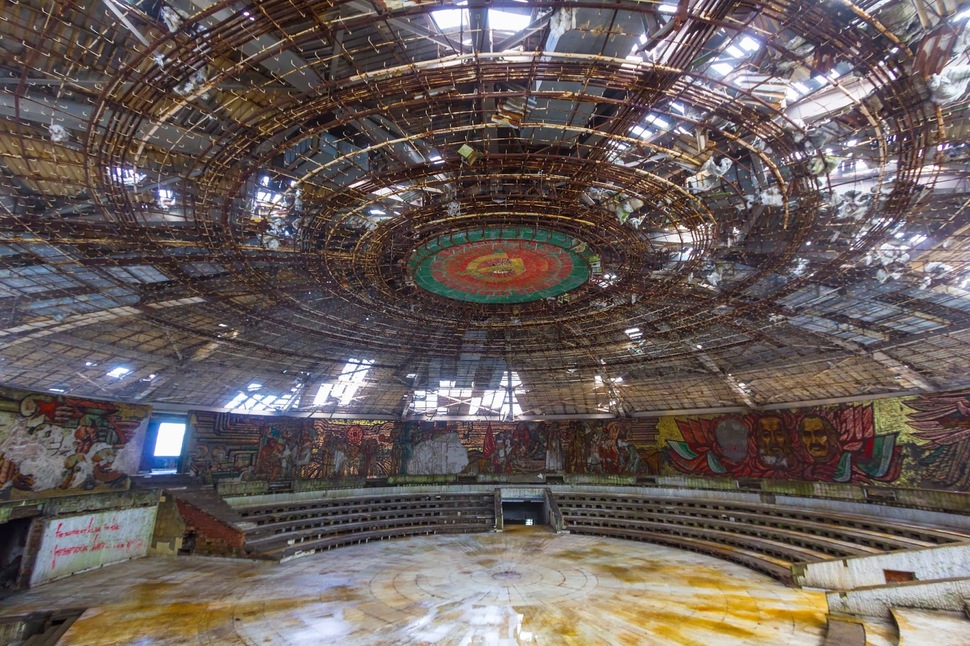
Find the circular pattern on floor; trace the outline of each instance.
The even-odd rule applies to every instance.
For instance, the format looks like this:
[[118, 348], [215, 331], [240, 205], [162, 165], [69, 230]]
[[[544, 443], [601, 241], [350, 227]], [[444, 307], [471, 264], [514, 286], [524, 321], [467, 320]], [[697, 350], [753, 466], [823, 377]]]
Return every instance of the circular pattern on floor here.
[[[439, 568], [430, 571], [423, 567], [396, 568], [379, 573], [370, 581], [370, 589], [374, 597], [395, 608], [409, 601], [418, 604], [430, 599], [446, 599], [481, 605], [548, 605], [582, 598], [594, 592], [597, 586], [597, 577], [577, 563], [566, 561], [553, 561], [546, 555], [554, 553], [555, 535], [529, 533], [531, 540], [521, 541], [522, 532], [514, 532], [502, 537], [511, 540], [486, 541], [477, 549], [469, 549], [469, 544], [447, 541], [439, 547], [448, 566], [443, 573]], [[414, 554], [415, 565], [423, 566], [423, 557]]]
[[91, 646], [114, 644], [318, 644], [330, 641], [351, 644], [514, 644], [518, 643], [631, 644], [819, 644], [824, 633], [826, 606], [823, 593], [790, 588], [739, 566], [677, 549], [613, 539], [551, 534], [542, 527], [489, 534], [427, 536], [347, 547], [278, 565], [223, 559], [144, 559], [80, 575], [15, 596], [2, 604], [5, 613], [86, 605], [93, 606], [71, 628], [60, 643]]

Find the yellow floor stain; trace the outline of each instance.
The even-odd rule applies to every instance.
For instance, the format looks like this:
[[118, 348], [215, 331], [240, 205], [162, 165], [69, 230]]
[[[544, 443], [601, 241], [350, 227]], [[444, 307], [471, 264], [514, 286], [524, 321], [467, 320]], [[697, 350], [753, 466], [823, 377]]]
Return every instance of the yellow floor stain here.
[[739, 566], [689, 552], [641, 543], [538, 531], [519, 531], [490, 534], [421, 537], [355, 546], [278, 565], [195, 558], [143, 559], [71, 577], [7, 599], [0, 609], [11, 615], [19, 608], [91, 606], [59, 643], [69, 646], [216, 644], [498, 644], [601, 644], [715, 646], [722, 644], [819, 645], [825, 632], [825, 599], [823, 593], [790, 588]]
[[[317, 599], [302, 599], [288, 598], [284, 599], [233, 604], [215, 603], [175, 603], [161, 604], [144, 601], [125, 603], [98, 609], [96, 614], [82, 616], [72, 626], [69, 633], [60, 644], [86, 644], [127, 643], [124, 639], [149, 632], [164, 636], [165, 640], [195, 639], [201, 630], [221, 624], [231, 627], [236, 620], [244, 621], [248, 618], [295, 612], [309, 604], [316, 603]], [[111, 626], [106, 635], [105, 626]]]

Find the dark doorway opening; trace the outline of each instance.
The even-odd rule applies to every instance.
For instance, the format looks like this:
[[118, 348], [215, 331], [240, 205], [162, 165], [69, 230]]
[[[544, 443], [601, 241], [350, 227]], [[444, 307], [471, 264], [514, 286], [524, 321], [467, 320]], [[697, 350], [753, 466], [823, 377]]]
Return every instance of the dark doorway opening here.
[[3, 591], [9, 591], [16, 588], [32, 519], [27, 517], [8, 521], [0, 526], [0, 598], [6, 596]]
[[503, 523], [508, 524], [533, 525], [542, 525], [546, 524], [546, 516], [543, 502], [513, 501], [502, 501]]

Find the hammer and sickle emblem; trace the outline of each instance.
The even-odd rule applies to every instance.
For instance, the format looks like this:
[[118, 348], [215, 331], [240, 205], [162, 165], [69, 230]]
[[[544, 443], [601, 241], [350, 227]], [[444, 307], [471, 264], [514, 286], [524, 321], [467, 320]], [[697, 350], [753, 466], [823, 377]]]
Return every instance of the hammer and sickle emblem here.
[[469, 275], [478, 279], [490, 282], [503, 282], [514, 279], [525, 272], [524, 260], [520, 258], [510, 258], [504, 250], [494, 253], [481, 256], [469, 262], [463, 274]]

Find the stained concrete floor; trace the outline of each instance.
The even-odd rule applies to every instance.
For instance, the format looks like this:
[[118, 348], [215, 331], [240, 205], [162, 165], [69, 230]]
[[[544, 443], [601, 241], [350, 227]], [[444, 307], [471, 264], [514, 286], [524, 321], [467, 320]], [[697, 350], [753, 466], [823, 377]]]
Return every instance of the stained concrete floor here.
[[477, 644], [495, 646], [515, 644], [726, 644], [821, 645], [825, 629], [826, 602], [823, 593], [789, 588], [745, 568], [689, 552], [622, 540], [553, 534], [542, 528], [524, 528], [493, 534], [418, 537], [353, 546], [279, 564], [208, 558], [147, 558], [78, 575], [13, 596], [0, 605], [0, 614], [81, 606], [89, 608], [59, 643], [67, 645], [282, 644]]
[[970, 642], [970, 623], [962, 612], [930, 611], [917, 609], [895, 608], [893, 612], [898, 629], [899, 637], [898, 646], [918, 646], [930, 644], [934, 646], [967, 646]]

